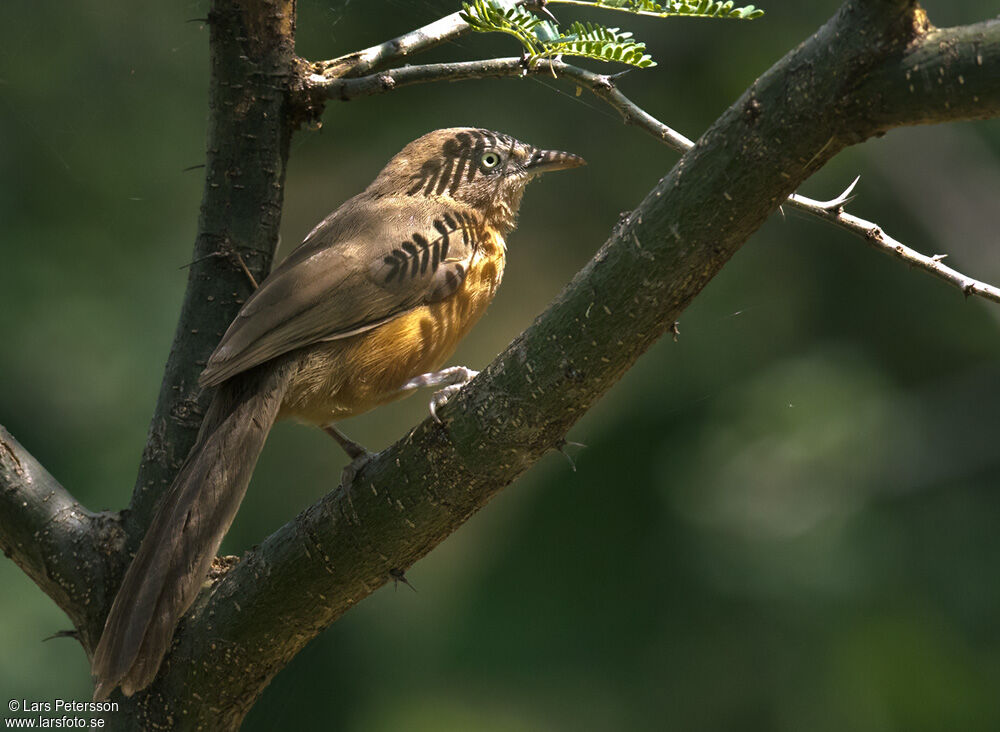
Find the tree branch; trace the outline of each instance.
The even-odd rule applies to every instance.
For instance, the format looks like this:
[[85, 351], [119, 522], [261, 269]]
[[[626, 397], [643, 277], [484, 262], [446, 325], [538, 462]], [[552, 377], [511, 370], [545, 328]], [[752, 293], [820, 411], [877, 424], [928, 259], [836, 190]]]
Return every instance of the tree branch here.
[[825, 220], [860, 237], [877, 250], [927, 272], [959, 288], [968, 296], [974, 295], [1000, 303], [1000, 288], [978, 281], [942, 264], [942, 260], [948, 255], [938, 254], [927, 256], [903, 244], [889, 235], [877, 224], [846, 213], [843, 208], [859, 178], [854, 181], [838, 198], [822, 202], [794, 194], [788, 198], [788, 203], [798, 209]]
[[[393, 576], [398, 576], [561, 440], [567, 431], [674, 322], [710, 279], [794, 189], [848, 144], [877, 133], [880, 127], [850, 95], [886, 64], [896, 64], [900, 53], [918, 37], [917, 11], [903, 3], [851, 0], [817, 33], [768, 71], [713, 125], [616, 231], [545, 313], [442, 411], [444, 427], [429, 419], [362, 469], [349, 488], [326, 496], [262, 543], [200, 598], [178, 634], [174, 651], [151, 693], [181, 700], [174, 713], [188, 724], [236, 725], [272, 676], [314, 635]], [[212, 710], [185, 702], [187, 689], [217, 689]]]
[[861, 81], [852, 96], [854, 102], [862, 107], [881, 131], [904, 125], [930, 124], [951, 121], [995, 118], [1000, 112], [1000, 75], [996, 72], [1000, 63], [1000, 18], [972, 25], [940, 29], [931, 27], [924, 17], [927, 30], [891, 63], [881, 66]]
[[474, 61], [443, 63], [401, 67], [357, 78], [331, 79], [314, 75], [310, 80], [311, 92], [329, 99], [345, 101], [386, 92], [412, 85], [444, 81], [456, 81], [492, 78], [522, 78], [530, 75], [568, 78], [585, 87], [620, 111], [626, 123], [639, 126], [678, 151], [684, 151], [693, 145], [692, 141], [656, 120], [618, 90], [614, 82], [614, 76], [600, 74], [556, 60], [544, 59], [528, 65], [519, 56]]
[[330, 79], [359, 76], [381, 68], [408, 55], [429, 49], [470, 32], [471, 28], [456, 12], [420, 28], [380, 44], [330, 60], [313, 63], [313, 69], [316, 74]]
[[105, 580], [105, 557], [121, 549], [120, 534], [112, 517], [86, 511], [6, 429], [0, 426], [0, 550], [14, 561], [69, 617], [80, 634], [84, 647], [89, 649], [96, 640], [92, 633], [96, 621], [103, 621], [104, 608], [109, 601]]
[[145, 531], [160, 493], [168, 487], [195, 440], [208, 400], [196, 383], [200, 371], [252, 288], [244, 270], [244, 265], [259, 281], [268, 273], [277, 246], [289, 141], [297, 119], [287, 94], [296, 76], [294, 49], [294, 0], [262, 0], [248, 4], [214, 0], [209, 16], [211, 35], [211, 102], [207, 147], [206, 178], [197, 235], [183, 304], [125, 524], [129, 545], [120, 572]]
[[[129, 511], [123, 512], [124, 541], [120, 549], [104, 558], [108, 577], [101, 585], [114, 591], [150, 521], [159, 495], [168, 488], [195, 440], [210, 394], [203, 394], [197, 384], [199, 372], [252, 289], [244, 269], [260, 280], [269, 272], [277, 245], [288, 151], [293, 129], [312, 112], [297, 93], [302, 64], [294, 54], [295, 0], [212, 0], [209, 14], [210, 40], [210, 99], [205, 184], [193, 257], [182, 309], [150, 429]], [[205, 728], [216, 728], [209, 703], [198, 694], [200, 687], [191, 687], [167, 698], [144, 690], [128, 699], [119, 698], [123, 713], [115, 721], [124, 728], [180, 728], [185, 725], [178, 710], [197, 708], [206, 719]], [[89, 628], [89, 650], [97, 644], [111, 600], [110, 596], [95, 607], [97, 618]], [[187, 663], [196, 662], [201, 653], [190, 656]]]

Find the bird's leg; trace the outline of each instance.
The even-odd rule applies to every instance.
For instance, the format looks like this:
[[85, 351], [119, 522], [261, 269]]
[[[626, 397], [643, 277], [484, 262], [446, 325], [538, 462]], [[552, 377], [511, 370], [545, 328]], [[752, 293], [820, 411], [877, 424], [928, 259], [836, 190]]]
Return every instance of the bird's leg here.
[[337, 441], [337, 442], [350, 458], [355, 459], [370, 455], [370, 454], [363, 446], [349, 438], [336, 428], [333, 423], [324, 426], [323, 430]]
[[343, 469], [341, 477], [341, 486], [348, 487], [357, 473], [370, 459], [372, 454], [361, 445], [349, 438], [331, 423], [322, 427], [325, 432], [334, 438], [351, 459], [350, 463]]
[[479, 373], [464, 366], [448, 367], [439, 371], [423, 374], [413, 377], [402, 386], [401, 391], [406, 391], [427, 386], [439, 386], [444, 385], [444, 387], [433, 394], [429, 404], [429, 410], [432, 417], [440, 424], [441, 420], [437, 414], [437, 410], [445, 404], [452, 394], [456, 393]]

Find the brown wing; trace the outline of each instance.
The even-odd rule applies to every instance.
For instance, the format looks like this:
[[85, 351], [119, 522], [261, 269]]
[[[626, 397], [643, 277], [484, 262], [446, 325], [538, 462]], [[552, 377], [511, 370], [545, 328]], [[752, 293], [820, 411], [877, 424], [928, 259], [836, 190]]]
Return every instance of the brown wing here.
[[367, 331], [420, 305], [445, 298], [456, 291], [464, 279], [481, 233], [475, 217], [461, 210], [427, 212], [428, 207], [415, 205], [413, 198], [387, 199], [372, 200], [362, 195], [348, 202], [323, 222], [261, 284], [245, 304], [224, 335], [199, 379], [202, 386], [215, 386], [234, 375], [287, 352], [322, 341], [334, 340]]

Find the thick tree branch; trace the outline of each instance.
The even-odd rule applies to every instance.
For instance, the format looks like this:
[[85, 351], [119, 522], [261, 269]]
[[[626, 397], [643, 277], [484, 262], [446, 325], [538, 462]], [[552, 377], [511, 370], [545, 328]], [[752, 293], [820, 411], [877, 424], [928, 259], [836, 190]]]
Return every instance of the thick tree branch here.
[[[823, 28], [764, 75], [703, 136], [614, 233], [609, 241], [540, 318], [444, 409], [445, 427], [428, 420], [368, 464], [354, 480], [349, 491], [329, 495], [270, 537], [199, 599], [178, 635], [171, 660], [150, 693], [179, 700], [173, 711], [188, 724], [236, 725], [271, 677], [315, 634], [386, 581], [412, 565], [544, 454], [674, 321], [741, 245], [797, 186], [845, 146], [880, 130], [859, 104], [845, 104], [851, 93], [885, 64], [894, 64], [921, 31], [911, 4], [852, 0]], [[211, 711], [189, 698], [189, 689], [218, 690]]]
[[107, 600], [105, 562], [107, 555], [122, 549], [113, 541], [115, 522], [112, 517], [87, 511], [0, 425], [0, 550], [14, 561], [69, 617], [79, 632], [84, 646], [89, 648], [96, 640], [91, 631], [102, 618]]
[[[294, 54], [295, 0], [212, 0], [209, 14], [211, 65], [206, 177], [197, 237], [184, 300], [129, 511], [123, 512], [124, 546], [106, 558], [108, 580], [101, 584], [113, 594], [134, 551], [145, 532], [160, 494], [168, 487], [194, 442], [210, 395], [202, 394], [196, 382], [205, 362], [252, 289], [244, 266], [259, 280], [268, 273], [277, 246], [287, 158], [292, 132], [309, 110], [301, 106], [297, 90], [302, 64]], [[125, 728], [182, 727], [176, 709], [197, 703], [208, 719], [204, 726], [215, 729], [208, 702], [192, 687], [171, 698], [144, 691], [121, 701], [124, 714], [114, 720]], [[96, 621], [90, 626], [88, 648], [94, 648], [111, 601], [98, 603]]]
[[214, 0], [209, 16], [211, 32], [211, 77], [206, 179], [197, 236], [183, 305], [148, 436], [126, 525], [129, 549], [133, 550], [143, 535], [159, 494], [169, 486], [195, 439], [208, 400], [196, 383], [207, 359], [252, 288], [244, 272], [243, 262], [259, 281], [269, 272], [278, 239], [288, 145], [296, 120], [287, 95], [297, 71], [294, 53], [294, 0], [257, 0], [251, 4]]
[[1000, 18], [972, 25], [941, 29], [931, 28], [891, 63], [880, 67], [862, 80], [852, 95], [853, 101], [861, 106], [871, 121], [886, 130], [903, 125], [929, 124], [950, 121], [995, 118], [1000, 112], [1000, 74], [996, 71], [1000, 63]]

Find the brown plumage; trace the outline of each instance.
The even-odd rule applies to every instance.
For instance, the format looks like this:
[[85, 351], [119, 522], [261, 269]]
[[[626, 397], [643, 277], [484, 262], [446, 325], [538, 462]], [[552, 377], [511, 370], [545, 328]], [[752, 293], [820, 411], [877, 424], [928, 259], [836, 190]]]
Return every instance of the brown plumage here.
[[118, 685], [127, 696], [151, 684], [168, 649], [178, 620], [194, 600], [244, 494], [273, 420], [288, 417], [326, 428], [357, 462], [366, 453], [335, 430], [332, 423], [409, 394], [417, 385], [456, 384], [454, 372], [437, 372], [492, 300], [504, 271], [506, 236], [514, 227], [524, 187], [537, 173], [583, 165], [583, 159], [567, 153], [540, 150], [501, 134], [472, 127], [431, 131], [396, 154], [367, 189], [333, 212], [260, 284], [228, 329], [201, 376], [200, 385], [216, 390], [196, 442], [158, 510], [117, 594], [93, 659], [96, 699], [103, 699]]

